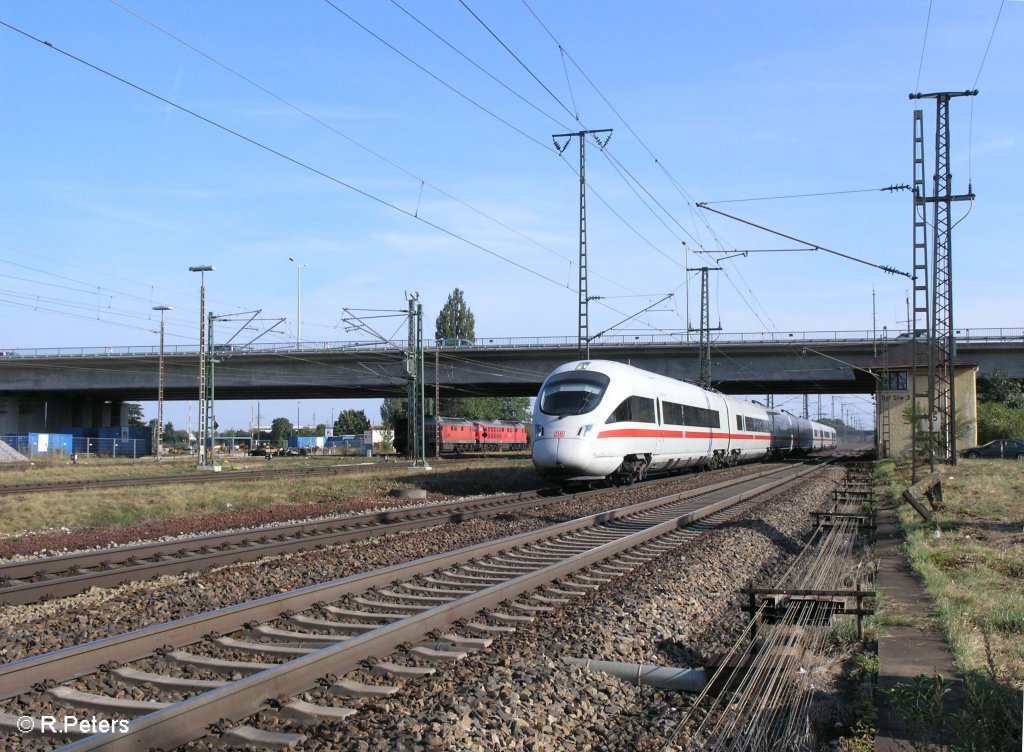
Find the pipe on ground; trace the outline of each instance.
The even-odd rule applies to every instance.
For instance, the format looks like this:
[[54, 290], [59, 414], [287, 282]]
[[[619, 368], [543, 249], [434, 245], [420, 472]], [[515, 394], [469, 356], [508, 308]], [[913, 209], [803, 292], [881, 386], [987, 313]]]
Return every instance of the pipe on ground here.
[[703, 669], [668, 667], [643, 664], [627, 663], [568, 657], [566, 661], [590, 671], [605, 673], [632, 684], [642, 686], [649, 686], [660, 689], [694, 692], [703, 691], [708, 681], [706, 673]]

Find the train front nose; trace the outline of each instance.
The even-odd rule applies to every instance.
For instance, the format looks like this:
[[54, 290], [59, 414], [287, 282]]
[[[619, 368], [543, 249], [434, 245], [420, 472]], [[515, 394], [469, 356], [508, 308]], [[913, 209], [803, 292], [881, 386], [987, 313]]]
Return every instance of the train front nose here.
[[575, 438], [545, 438], [534, 441], [533, 452], [533, 462], [539, 473], [546, 478], [561, 479], [592, 475], [593, 471], [592, 467], [594, 456], [592, 448], [587, 441]]

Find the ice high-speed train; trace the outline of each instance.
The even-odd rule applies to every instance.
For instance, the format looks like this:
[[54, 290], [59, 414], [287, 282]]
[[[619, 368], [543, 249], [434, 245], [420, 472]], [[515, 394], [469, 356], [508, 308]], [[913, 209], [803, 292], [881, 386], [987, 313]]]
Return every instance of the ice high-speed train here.
[[541, 477], [559, 482], [606, 479], [614, 483], [631, 483], [651, 473], [693, 467], [717, 467], [775, 456], [804, 453], [837, 446], [834, 428], [730, 397], [697, 386], [615, 362], [592, 360], [567, 363], [554, 371], [545, 379], [534, 406], [532, 460]]

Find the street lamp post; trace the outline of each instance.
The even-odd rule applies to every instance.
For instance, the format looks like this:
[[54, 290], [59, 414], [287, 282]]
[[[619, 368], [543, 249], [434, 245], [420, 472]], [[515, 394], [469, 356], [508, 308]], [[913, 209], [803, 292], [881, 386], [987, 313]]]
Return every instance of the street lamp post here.
[[205, 272], [211, 272], [216, 270], [214, 266], [208, 265], [189, 266], [189, 271], [201, 273], [200, 304], [199, 368], [199, 422], [198, 463], [199, 468], [205, 468], [207, 464], [206, 449], [206, 422], [208, 405], [207, 398], [206, 369], [206, 325], [205, 302]]
[[158, 376], [158, 397], [157, 436], [156, 457], [158, 462], [162, 461], [163, 449], [163, 434], [164, 430], [163, 415], [163, 406], [165, 379], [164, 360], [165, 325], [164, 318], [165, 311], [174, 310], [171, 306], [163, 305], [153, 306], [153, 310], [160, 311], [161, 322], [160, 327], [160, 342]]
[[308, 263], [301, 263], [292, 257], [288, 258], [296, 265], [297, 277], [297, 310], [296, 333], [296, 347], [300, 349], [301, 335], [301, 268], [308, 266]]

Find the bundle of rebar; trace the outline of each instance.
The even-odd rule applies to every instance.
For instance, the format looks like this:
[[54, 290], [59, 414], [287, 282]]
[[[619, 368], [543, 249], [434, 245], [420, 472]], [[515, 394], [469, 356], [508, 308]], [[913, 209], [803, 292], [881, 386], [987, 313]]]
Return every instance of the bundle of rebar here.
[[[741, 635], [685, 718], [680, 722], [665, 748], [672, 749], [685, 740], [683, 747], [691, 750], [757, 752], [764, 750], [815, 750], [810, 710], [816, 693], [815, 666], [823, 663], [836, 609], [831, 599], [783, 595], [771, 610], [776, 619], [772, 624], [761, 623], [772, 601], [763, 598]], [[781, 579], [778, 590], [823, 592], [858, 590], [870, 575], [858, 536], [863, 523], [854, 516], [837, 516], [828, 523], [819, 525], [812, 539]]]

